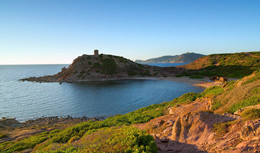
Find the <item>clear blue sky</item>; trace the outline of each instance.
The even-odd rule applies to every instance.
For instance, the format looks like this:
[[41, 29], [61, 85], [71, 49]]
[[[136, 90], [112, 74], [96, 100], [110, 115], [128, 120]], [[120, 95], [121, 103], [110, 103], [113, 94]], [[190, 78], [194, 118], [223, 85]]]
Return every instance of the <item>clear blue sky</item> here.
[[71, 63], [73, 59], [82, 54], [92, 54], [94, 49], [99, 49], [101, 53], [109, 54], [120, 55], [133, 60], [138, 59], [146, 59], [166, 55], [172, 55], [181, 54], [187, 52], [195, 52], [205, 54], [234, 52], [253, 51], [260, 50], [260, 0], [93, 0], [89, 1], [85, 0], [0, 0], [0, 64], [16, 64]]

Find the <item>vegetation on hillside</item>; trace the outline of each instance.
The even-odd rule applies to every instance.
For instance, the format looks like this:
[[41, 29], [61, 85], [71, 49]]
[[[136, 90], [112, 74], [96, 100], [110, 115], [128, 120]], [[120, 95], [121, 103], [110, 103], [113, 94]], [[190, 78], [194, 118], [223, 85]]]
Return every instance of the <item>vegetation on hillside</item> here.
[[75, 141], [75, 137], [72, 137], [69, 143], [61, 144], [54, 143], [40, 150], [39, 153], [50, 152], [48, 153], [61, 152], [130, 152], [128, 153], [134, 152], [138, 153], [145, 152], [156, 153], [157, 151], [156, 143], [154, 141], [153, 137], [144, 131], [140, 130], [136, 128], [127, 126], [122, 126], [124, 127], [119, 127], [103, 128], [95, 130], [91, 130], [85, 133], [79, 140]]
[[[21, 139], [17, 141], [8, 141], [0, 144], [0, 149], [2, 152], [9, 153], [17, 151], [21, 151], [32, 148], [38, 152], [85, 152], [86, 150], [90, 152], [156, 152], [155, 142], [152, 137], [148, 135], [145, 131], [139, 130], [130, 126], [134, 124], [145, 123], [153, 119], [167, 114], [169, 107], [192, 102], [199, 98], [209, 98], [213, 101], [211, 110], [215, 113], [222, 113], [229, 112], [233, 113], [238, 110], [245, 107], [260, 104], [260, 71], [255, 71], [253, 74], [237, 81], [231, 81], [226, 83], [222, 86], [217, 86], [211, 87], [200, 93], [188, 93], [172, 100], [174, 101], [151, 105], [123, 115], [118, 115], [104, 119], [106, 120], [98, 121], [91, 121], [83, 122], [73, 126], [66, 128], [63, 130], [56, 130], [40, 133], [30, 137]], [[227, 133], [232, 122], [228, 122], [226, 123], [221, 123], [214, 125], [214, 129], [219, 137]], [[259, 109], [251, 109], [242, 113], [243, 119], [254, 119], [259, 118]]]
[[[106, 119], [102, 121], [93, 121], [83, 122], [73, 126], [60, 131], [56, 130], [48, 132], [41, 133], [31, 137], [21, 140], [17, 142], [8, 142], [0, 144], [0, 149], [7, 153], [11, 153], [11, 152], [24, 150], [30, 148], [34, 148], [39, 151], [44, 151], [45, 149], [49, 150], [52, 148], [48, 145], [58, 144], [66, 146], [64, 151], [62, 147], [63, 152], [69, 151], [70, 147], [69, 143], [74, 139], [82, 139], [81, 143], [85, 143], [83, 138], [85, 134], [91, 132], [95, 133], [97, 129], [110, 128], [114, 128], [114, 126], [126, 126], [126, 128], [130, 128], [130, 133], [136, 131], [136, 135], [140, 135], [140, 130], [135, 130], [127, 126], [138, 123], [144, 123], [149, 121], [157, 117], [164, 115], [166, 111], [165, 111], [169, 106], [173, 106], [179, 104], [193, 101], [197, 98], [198, 94], [194, 93], [187, 93], [180, 97], [176, 98], [172, 101], [159, 104], [155, 104], [147, 107], [142, 108], [133, 112], [128, 113], [124, 115], [117, 115]], [[139, 139], [132, 142], [133, 144], [129, 152], [143, 152], [141, 151], [148, 152], [155, 152], [153, 151], [147, 151], [151, 149], [154, 150], [154, 143], [151, 142], [151, 138], [144, 133], [143, 134], [144, 136], [140, 136], [146, 140]], [[116, 139], [123, 139], [128, 137], [131, 135], [117, 135], [117, 134], [113, 137]], [[102, 145], [113, 145], [110, 139], [102, 142]], [[76, 151], [78, 146], [74, 146], [74, 147], [71, 151]], [[97, 145], [90, 149], [100, 149]], [[80, 150], [84, 150], [84, 148], [78, 148]], [[139, 147], [136, 146], [137, 142], [139, 145]], [[111, 152], [115, 152], [115, 150], [111, 150]], [[56, 149], [57, 152], [60, 149]]]
[[180, 74], [176, 75], [179, 76], [210, 76], [223, 76], [233, 78], [240, 78], [249, 75], [254, 71], [260, 69], [260, 52], [247, 52], [243, 53], [223, 54], [214, 54], [202, 57], [191, 63], [183, 66], [179, 66], [185, 69], [185, 71]]

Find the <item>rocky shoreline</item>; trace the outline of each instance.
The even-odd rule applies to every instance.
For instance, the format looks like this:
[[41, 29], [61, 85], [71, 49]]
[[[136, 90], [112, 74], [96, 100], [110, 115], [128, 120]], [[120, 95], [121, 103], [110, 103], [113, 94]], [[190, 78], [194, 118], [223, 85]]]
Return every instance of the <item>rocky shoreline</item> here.
[[112, 78], [98, 78], [88, 79], [69, 81], [71, 80], [60, 82], [62, 81], [58, 82], [54, 79], [58, 79], [57, 78], [50, 76], [44, 76], [46, 77], [42, 77], [36, 78], [38, 77], [32, 77], [24, 79], [21, 79], [18, 81], [40, 82], [38, 83], [54, 83], [56, 82], [61, 84], [64, 83], [79, 83], [96, 82], [100, 82], [113, 81], [132, 80], [164, 80], [178, 82], [187, 84], [200, 87], [207, 88], [213, 85], [218, 85], [218, 83], [210, 82], [210, 80], [206, 77], [205, 77], [201, 79], [194, 79], [187, 77], [173, 77], [175, 76], [167, 77], [130, 77]]
[[50, 117], [41, 117], [34, 119], [27, 120], [23, 122], [19, 122], [16, 118], [8, 118], [2, 117], [2, 119], [0, 119], [0, 127], [3, 128], [8, 128], [13, 127], [11, 128], [20, 127], [32, 127], [38, 125], [36, 126], [42, 127], [57, 124], [71, 123], [74, 122], [78, 123], [93, 120], [91, 121], [95, 121], [104, 120], [106, 118], [102, 116], [89, 118], [85, 116], [80, 117], [64, 116], [52, 116]]

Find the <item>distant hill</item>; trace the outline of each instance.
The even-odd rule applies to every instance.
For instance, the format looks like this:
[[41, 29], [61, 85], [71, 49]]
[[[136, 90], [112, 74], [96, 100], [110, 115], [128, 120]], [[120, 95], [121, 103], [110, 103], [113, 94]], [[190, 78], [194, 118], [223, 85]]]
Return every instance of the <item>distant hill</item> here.
[[147, 60], [137, 60], [134, 62], [141, 63], [190, 63], [199, 58], [205, 55], [194, 53], [184, 53], [186, 54], [171, 56], [164, 56], [156, 58], [152, 58]]

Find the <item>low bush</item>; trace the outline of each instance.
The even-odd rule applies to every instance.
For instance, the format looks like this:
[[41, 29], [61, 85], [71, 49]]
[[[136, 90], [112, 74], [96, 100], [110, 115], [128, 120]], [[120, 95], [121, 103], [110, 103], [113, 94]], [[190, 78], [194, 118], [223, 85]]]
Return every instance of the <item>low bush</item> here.
[[227, 133], [229, 132], [229, 127], [233, 124], [232, 120], [231, 122], [222, 122], [224, 123], [220, 122], [216, 123], [213, 125], [213, 132], [214, 132], [217, 134], [214, 136], [218, 137], [222, 137]]
[[245, 107], [255, 105], [260, 104], [260, 95], [258, 94], [256, 95], [254, 95], [248, 98], [243, 100], [240, 102], [233, 104], [229, 109], [229, 111], [233, 113], [238, 110]]
[[256, 119], [260, 118], [260, 109], [252, 108], [253, 109], [248, 109], [242, 112], [242, 117], [246, 119]]
[[4, 133], [1, 133], [0, 131], [0, 138], [4, 138], [8, 136]]
[[115, 59], [109, 59], [111, 58], [107, 59], [103, 59], [102, 62], [103, 63], [102, 66], [102, 71], [106, 73], [107, 74], [111, 75], [115, 74], [115, 73], [117, 69], [117, 65], [114, 60]]
[[122, 127], [118, 127], [104, 128], [90, 132], [86, 133], [80, 140], [74, 143], [70, 144], [53, 144], [37, 152], [50, 152], [48, 153], [55, 152], [112, 152], [143, 152], [156, 153], [157, 151], [156, 143], [154, 141], [153, 137], [144, 131], [133, 127], [126, 126]]
[[224, 90], [222, 87], [218, 86], [213, 86], [209, 88], [208, 88], [203, 92], [199, 95], [202, 97], [207, 96], [213, 96], [221, 94], [225, 91]]
[[213, 111], [216, 110], [222, 106], [222, 105], [221, 101], [218, 100], [213, 102], [211, 110]]
[[99, 63], [94, 63], [92, 67], [93, 68], [101, 68], [101, 64]]
[[15, 142], [12, 141], [5, 141], [7, 142], [0, 143], [0, 151], [2, 151], [9, 147], [10, 146]]
[[36, 145], [48, 139], [48, 135], [46, 134], [41, 134], [33, 136], [32, 136], [28, 138], [22, 140], [18, 142], [16, 142], [9, 146], [9, 147], [2, 150], [5, 153], [10, 153], [24, 150], [29, 148], [33, 148]]

